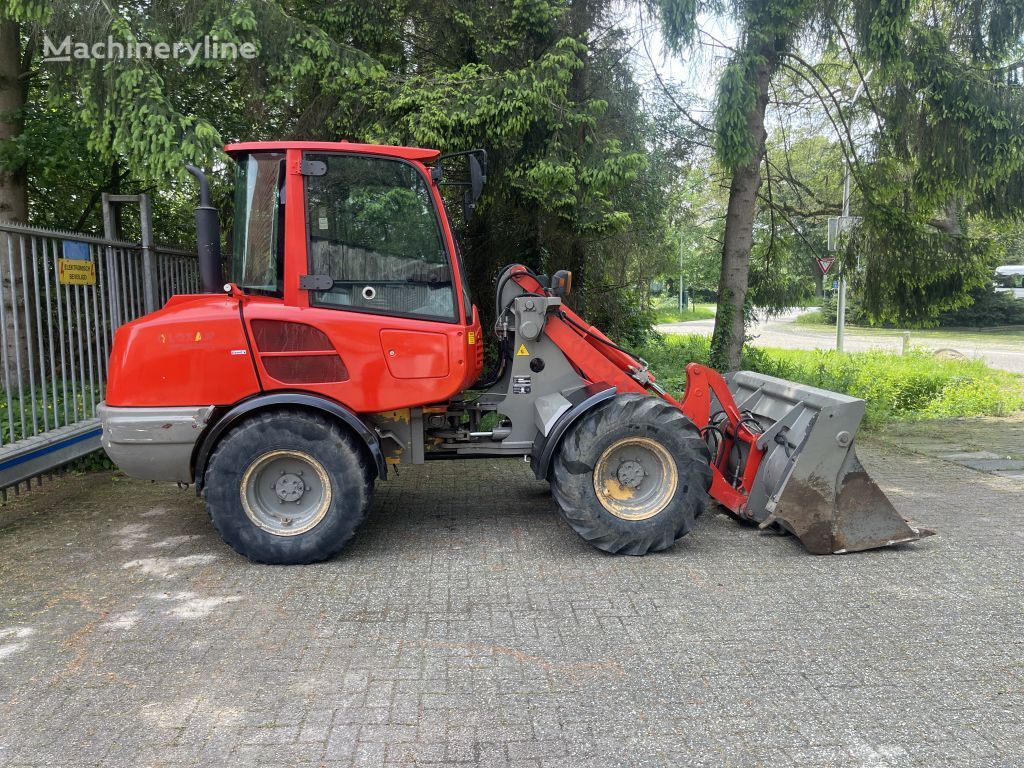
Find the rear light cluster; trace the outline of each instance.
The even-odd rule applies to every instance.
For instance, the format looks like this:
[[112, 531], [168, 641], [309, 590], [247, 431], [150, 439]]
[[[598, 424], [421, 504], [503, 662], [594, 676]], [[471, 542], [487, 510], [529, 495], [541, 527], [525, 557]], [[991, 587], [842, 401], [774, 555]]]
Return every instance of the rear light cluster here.
[[315, 327], [300, 323], [271, 320], [253, 320], [251, 324], [255, 345], [267, 374], [278, 381], [288, 384], [305, 384], [338, 382], [347, 380], [349, 376], [346, 366], [326, 335]]

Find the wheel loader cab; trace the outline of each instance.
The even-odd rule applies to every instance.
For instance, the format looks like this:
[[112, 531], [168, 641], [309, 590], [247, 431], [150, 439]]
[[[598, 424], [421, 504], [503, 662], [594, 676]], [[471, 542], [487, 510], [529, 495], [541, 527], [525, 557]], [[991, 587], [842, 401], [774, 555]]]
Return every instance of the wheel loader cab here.
[[289, 143], [232, 145], [227, 149], [237, 164], [230, 278], [244, 296], [242, 313], [253, 345], [254, 361], [264, 389], [299, 389], [325, 395], [357, 413], [374, 413], [447, 400], [479, 378], [482, 361], [479, 319], [470, 298], [437, 181], [439, 177], [427, 164], [439, 158], [437, 151], [342, 144]]

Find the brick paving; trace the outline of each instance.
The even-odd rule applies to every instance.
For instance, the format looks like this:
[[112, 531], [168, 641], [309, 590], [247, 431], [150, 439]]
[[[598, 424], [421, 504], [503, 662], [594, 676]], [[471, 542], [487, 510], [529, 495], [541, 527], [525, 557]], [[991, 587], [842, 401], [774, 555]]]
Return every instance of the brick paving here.
[[640, 559], [608, 556], [585, 545], [561, 523], [549, 494], [521, 462], [474, 461], [427, 465], [379, 486], [375, 510], [351, 547], [335, 562], [287, 569], [250, 564], [222, 545], [192, 492], [103, 474], [64, 479], [17, 502], [23, 517], [0, 531], [0, 766], [808, 766], [1024, 766], [1024, 499], [1019, 482], [918, 455], [894, 454], [876, 445], [861, 449], [862, 458], [904, 514], [940, 531], [938, 536], [899, 549], [832, 557], [806, 556], [794, 540], [759, 533], [712, 512], [671, 552]]
[[887, 443], [903, 451], [917, 453], [1008, 478], [1024, 483], [1024, 413], [1004, 418], [964, 418], [922, 422], [905, 422], [892, 425], [880, 437]]

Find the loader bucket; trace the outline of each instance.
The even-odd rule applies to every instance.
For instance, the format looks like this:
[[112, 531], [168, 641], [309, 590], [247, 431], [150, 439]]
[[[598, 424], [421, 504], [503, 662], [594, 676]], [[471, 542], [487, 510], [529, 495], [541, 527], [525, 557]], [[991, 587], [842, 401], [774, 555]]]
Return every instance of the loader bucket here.
[[845, 553], [913, 541], [935, 533], [905, 521], [866, 471], [856, 455], [854, 440], [865, 411], [864, 400], [748, 371], [738, 371], [726, 377], [732, 396], [743, 414], [755, 418], [763, 431], [756, 444], [765, 452], [741, 517], [759, 522], [762, 528], [775, 524], [797, 536], [809, 552], [816, 554]]

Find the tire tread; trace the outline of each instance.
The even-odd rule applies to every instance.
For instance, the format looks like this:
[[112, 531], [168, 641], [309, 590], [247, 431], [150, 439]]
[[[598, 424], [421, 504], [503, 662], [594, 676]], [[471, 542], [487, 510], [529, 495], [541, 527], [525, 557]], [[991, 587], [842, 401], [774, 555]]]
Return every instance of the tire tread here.
[[[707, 492], [711, 479], [709, 451], [698, 430], [681, 411], [659, 398], [637, 394], [627, 394], [618, 396], [596, 408], [571, 429], [564, 439], [553, 463], [552, 492], [567, 523], [584, 539], [599, 549], [612, 553], [642, 555], [668, 548], [693, 528], [694, 520], [708, 500]], [[670, 450], [676, 463], [681, 485], [695, 484], [695, 488], [677, 494], [666, 509], [646, 521], [627, 521], [610, 514], [599, 502], [593, 489], [592, 471], [607, 437], [638, 425], [673, 430], [674, 436]]]
[[[320, 415], [298, 410], [283, 409], [257, 413], [228, 431], [217, 444], [209, 460], [203, 493], [210, 518], [223, 540], [237, 552], [256, 562], [270, 564], [306, 564], [327, 560], [339, 554], [365, 519], [372, 499], [373, 483], [369, 458], [351, 433], [339, 424]], [[276, 536], [260, 529], [251, 522], [242, 508], [236, 476], [245, 468], [238, 466], [240, 457], [250, 452], [253, 445], [265, 445], [276, 440], [296, 438], [327, 448], [316, 457], [327, 467], [332, 484], [332, 507], [323, 521], [310, 531], [293, 537]]]

